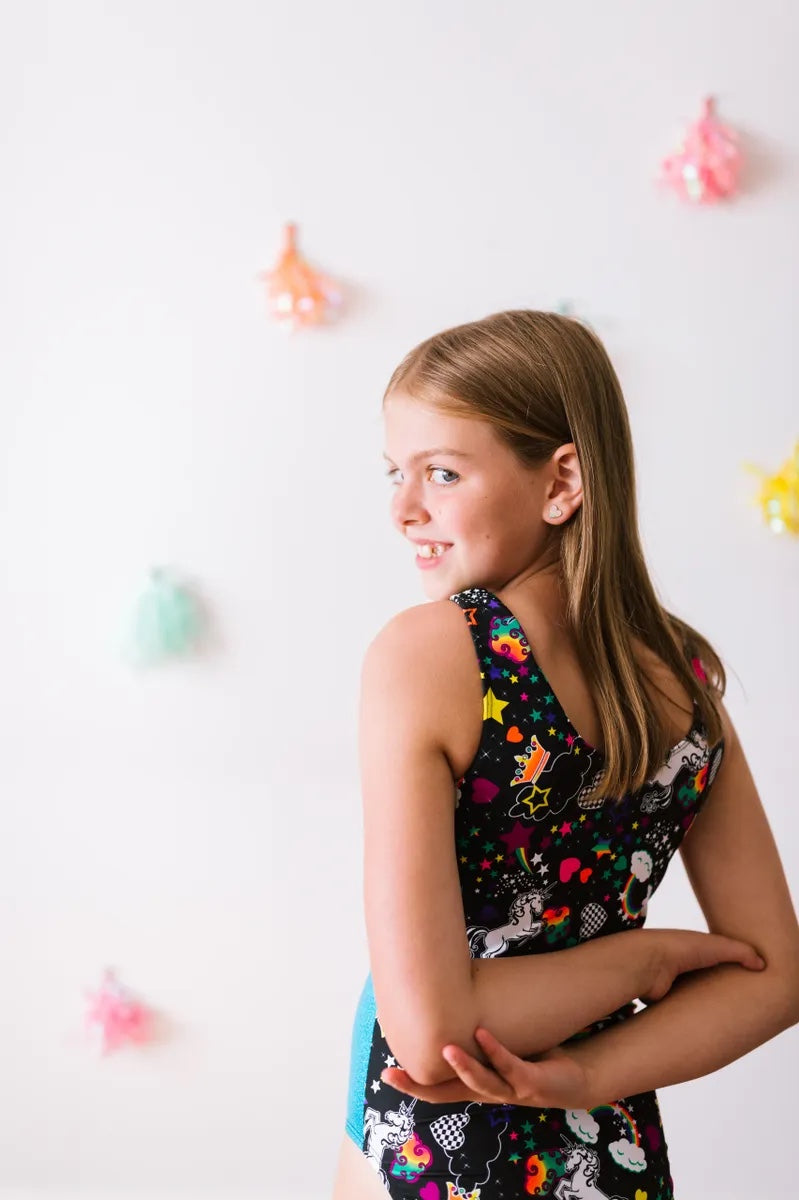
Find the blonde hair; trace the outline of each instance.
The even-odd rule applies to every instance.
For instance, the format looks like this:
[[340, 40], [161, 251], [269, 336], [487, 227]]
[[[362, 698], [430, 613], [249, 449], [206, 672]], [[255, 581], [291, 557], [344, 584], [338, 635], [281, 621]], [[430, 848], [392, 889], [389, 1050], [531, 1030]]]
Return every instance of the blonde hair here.
[[[596, 705], [603, 736], [604, 775], [600, 789], [607, 796], [620, 798], [628, 791], [637, 791], [662, 767], [672, 746], [669, 729], [650, 703], [644, 680], [658, 688], [639, 665], [633, 652], [633, 635], [664, 661], [694, 700], [710, 745], [723, 736], [719, 702], [726, 689], [726, 673], [719, 655], [701, 634], [660, 604], [647, 570], [638, 530], [633, 451], [628, 415], [619, 380], [599, 338], [579, 320], [546, 311], [511, 310], [447, 329], [422, 342], [407, 354], [391, 376], [382, 403], [397, 389], [441, 411], [487, 421], [526, 467], [540, 467], [565, 443], [574, 443], [581, 468], [583, 497], [581, 505], [563, 525], [548, 527], [557, 543], [567, 622]], [[707, 685], [700, 681], [691, 659], [698, 659], [707, 676]]]

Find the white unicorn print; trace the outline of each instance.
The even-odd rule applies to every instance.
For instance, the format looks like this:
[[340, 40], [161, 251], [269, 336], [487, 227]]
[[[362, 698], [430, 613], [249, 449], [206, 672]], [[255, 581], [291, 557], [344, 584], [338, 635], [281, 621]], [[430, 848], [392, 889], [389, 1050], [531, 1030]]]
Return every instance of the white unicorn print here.
[[[491, 958], [503, 954], [512, 943], [538, 936], [546, 923], [539, 919], [544, 910], [544, 903], [555, 885], [554, 881], [545, 888], [535, 887], [514, 897], [510, 907], [508, 922], [493, 929], [478, 926], [466, 927], [471, 957]], [[478, 948], [482, 937], [482, 950], [475, 956], [474, 951]]]
[[570, 1177], [561, 1178], [556, 1185], [552, 1194], [555, 1200], [627, 1200], [627, 1198], [605, 1192], [598, 1186], [599, 1158], [597, 1151], [585, 1145], [573, 1143], [561, 1133], [561, 1138], [565, 1142], [569, 1152], [564, 1165], [567, 1172], [572, 1172]]
[[364, 1115], [364, 1132], [367, 1136], [367, 1143], [364, 1152], [367, 1159], [377, 1173], [384, 1185], [388, 1187], [388, 1179], [382, 1167], [383, 1156], [386, 1149], [395, 1150], [400, 1148], [411, 1136], [414, 1130], [413, 1110], [416, 1104], [415, 1098], [408, 1104], [401, 1100], [399, 1110], [389, 1110], [383, 1115], [375, 1108], [367, 1108]]
[[690, 735], [679, 742], [670, 752], [664, 765], [646, 785], [641, 803], [641, 812], [652, 813], [657, 809], [667, 807], [671, 801], [674, 781], [684, 766], [688, 766], [693, 773], [698, 773], [707, 763], [709, 756], [709, 745], [695, 730]]

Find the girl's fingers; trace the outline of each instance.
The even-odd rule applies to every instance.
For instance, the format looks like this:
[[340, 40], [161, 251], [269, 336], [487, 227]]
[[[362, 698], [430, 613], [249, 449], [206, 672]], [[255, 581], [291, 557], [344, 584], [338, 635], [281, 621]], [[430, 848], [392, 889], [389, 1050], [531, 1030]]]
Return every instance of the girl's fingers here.
[[526, 1084], [529, 1089], [529, 1063], [521, 1060], [513, 1054], [486, 1029], [479, 1027], [475, 1032], [475, 1036], [486, 1053], [498, 1074], [510, 1084], [514, 1092], [521, 1094]]
[[444, 1056], [458, 1075], [460, 1079], [474, 1091], [495, 1097], [501, 1100], [509, 1099], [510, 1090], [505, 1080], [485, 1067], [461, 1049], [457, 1047], [446, 1047], [443, 1052]]

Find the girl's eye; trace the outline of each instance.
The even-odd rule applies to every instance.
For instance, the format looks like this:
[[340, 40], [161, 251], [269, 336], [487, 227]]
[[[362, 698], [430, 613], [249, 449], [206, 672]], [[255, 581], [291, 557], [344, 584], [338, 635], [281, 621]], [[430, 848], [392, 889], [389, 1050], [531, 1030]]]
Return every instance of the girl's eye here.
[[[444, 481], [443, 486], [448, 486], [455, 482], [459, 477], [456, 472], [446, 468], [432, 467], [428, 469], [432, 472], [440, 472], [453, 478]], [[392, 483], [396, 484], [394, 477], [400, 473], [398, 468], [391, 468], [385, 473], [392, 481]]]

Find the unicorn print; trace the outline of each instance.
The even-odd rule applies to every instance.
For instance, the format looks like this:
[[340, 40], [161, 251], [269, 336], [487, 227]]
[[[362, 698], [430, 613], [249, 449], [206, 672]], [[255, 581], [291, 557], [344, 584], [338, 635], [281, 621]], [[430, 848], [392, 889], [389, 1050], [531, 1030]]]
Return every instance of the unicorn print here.
[[607, 1193], [599, 1187], [597, 1181], [599, 1173], [599, 1155], [593, 1148], [580, 1144], [573, 1143], [561, 1133], [561, 1137], [568, 1149], [568, 1156], [564, 1164], [566, 1172], [572, 1172], [570, 1177], [561, 1178], [556, 1185], [552, 1194], [555, 1200], [626, 1200], [625, 1197]]
[[364, 1152], [370, 1164], [378, 1174], [384, 1185], [388, 1185], [387, 1177], [382, 1168], [383, 1155], [386, 1149], [395, 1150], [400, 1148], [411, 1136], [414, 1130], [413, 1110], [416, 1104], [415, 1098], [408, 1104], [400, 1100], [399, 1110], [390, 1110], [383, 1114], [373, 1108], [367, 1108], [364, 1115], [364, 1132], [367, 1138]]
[[[535, 887], [514, 897], [510, 909], [508, 922], [493, 929], [477, 926], [467, 927], [471, 957], [491, 958], [503, 954], [512, 943], [536, 937], [545, 926], [545, 922], [539, 919], [544, 910], [544, 904], [549, 894], [555, 886], [554, 882], [543, 888]], [[476, 954], [479, 944], [482, 937], [482, 950]]]

